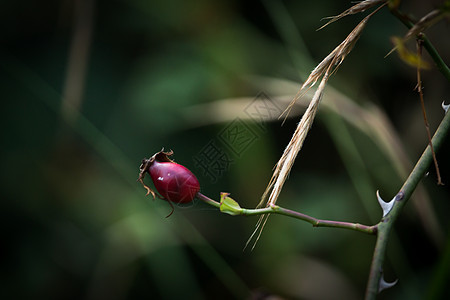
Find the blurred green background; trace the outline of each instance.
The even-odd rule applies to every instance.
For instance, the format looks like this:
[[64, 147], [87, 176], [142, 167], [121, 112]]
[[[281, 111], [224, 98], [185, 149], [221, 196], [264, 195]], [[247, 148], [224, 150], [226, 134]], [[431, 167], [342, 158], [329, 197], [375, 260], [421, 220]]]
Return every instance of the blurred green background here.
[[[192, 170], [198, 177], [204, 193], [218, 200], [220, 191], [227, 191], [244, 207], [256, 207], [275, 166], [302, 113], [301, 104], [283, 125], [276, 117], [261, 123], [243, 123], [255, 136], [245, 149], [236, 153], [221, 143], [220, 136], [246, 108], [264, 95], [282, 111], [297, 89], [313, 67], [347, 36], [364, 15], [350, 16], [318, 32], [323, 17], [337, 14], [351, 6], [350, 1], [177, 1], [71, 1], [57, 1], [11, 1], [1, 3], [0, 86], [2, 94], [1, 143], [1, 214], [2, 242], [0, 294], [1, 299], [143, 299], [209, 298], [263, 299], [271, 295], [291, 299], [361, 299], [365, 289], [375, 238], [354, 232], [320, 228], [285, 217], [271, 216], [254, 251], [242, 251], [258, 218], [230, 217], [200, 202], [176, 208], [172, 217], [165, 219], [171, 208], [165, 201], [151, 199], [136, 180], [141, 159], [152, 155], [163, 147], [175, 151], [174, 159]], [[385, 201], [394, 196], [428, 142], [415, 86], [415, 70], [403, 64], [395, 54], [383, 58], [392, 47], [389, 37], [405, 35], [406, 28], [384, 9], [370, 20], [358, 44], [331, 80], [316, 121], [279, 199], [279, 204], [319, 218], [375, 224], [382, 215], [374, 194], [378, 188]], [[389, 243], [384, 275], [389, 282], [399, 278], [398, 286], [382, 293], [380, 299], [444, 299], [450, 275], [449, 201], [450, 167], [448, 139], [438, 156], [445, 187], [438, 187], [433, 167], [403, 214]], [[450, 85], [435, 68], [423, 72], [425, 98], [431, 130], [435, 130], [443, 116], [441, 101], [449, 101]], [[210, 142], [215, 142], [231, 162], [212, 179], [195, 161]], [[426, 32], [446, 63], [450, 62], [449, 22], [443, 21]], [[404, 1], [402, 10], [420, 18], [441, 2]], [[244, 106], [233, 106], [244, 98]]]

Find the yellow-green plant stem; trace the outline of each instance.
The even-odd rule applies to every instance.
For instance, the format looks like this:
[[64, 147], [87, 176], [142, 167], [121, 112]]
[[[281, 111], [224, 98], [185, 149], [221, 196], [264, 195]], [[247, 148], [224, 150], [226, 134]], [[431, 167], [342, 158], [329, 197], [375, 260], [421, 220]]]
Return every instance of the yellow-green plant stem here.
[[[374, 251], [366, 292], [366, 300], [371, 300], [375, 299], [379, 289], [380, 279], [381, 281], [382, 268], [386, 254], [386, 248], [390, 232], [402, 209], [411, 196], [420, 181], [425, 175], [433, 161], [431, 149], [429, 145], [428, 145], [412, 171], [398, 193], [397, 192], [396, 200], [390, 212], [382, 219], [378, 225], [377, 240]], [[432, 141], [435, 151], [437, 151], [444, 140], [450, 129], [450, 113], [447, 113], [435, 133]]]
[[[287, 216], [295, 218], [300, 220], [305, 221], [311, 224], [315, 227], [329, 227], [336, 228], [349, 229], [369, 234], [376, 234], [377, 230], [377, 225], [370, 226], [357, 223], [346, 222], [327, 220], [318, 219], [302, 213], [281, 207], [276, 205], [272, 205], [272, 206], [264, 208], [256, 209], [245, 209], [243, 208], [239, 210], [239, 215], [249, 216], [253, 216], [267, 214], [278, 214]], [[198, 192], [197, 198], [201, 200], [210, 205], [220, 208], [220, 203]]]

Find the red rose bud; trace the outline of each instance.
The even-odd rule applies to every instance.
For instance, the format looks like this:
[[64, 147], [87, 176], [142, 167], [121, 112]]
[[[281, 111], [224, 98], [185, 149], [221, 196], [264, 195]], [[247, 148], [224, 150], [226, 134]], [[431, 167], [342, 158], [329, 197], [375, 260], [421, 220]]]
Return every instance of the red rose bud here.
[[149, 173], [152, 179], [154, 186], [161, 196], [157, 196], [168, 201], [172, 207], [172, 212], [167, 216], [170, 216], [173, 212], [173, 206], [171, 202], [178, 203], [188, 203], [192, 201], [200, 190], [200, 185], [195, 175], [187, 168], [175, 162], [169, 158], [173, 153], [173, 151], [167, 152], [160, 151], [148, 159], [143, 159], [142, 163], [140, 167], [139, 180], [147, 191], [147, 196], [150, 192], [155, 199], [155, 192], [143, 182], [146, 173]]

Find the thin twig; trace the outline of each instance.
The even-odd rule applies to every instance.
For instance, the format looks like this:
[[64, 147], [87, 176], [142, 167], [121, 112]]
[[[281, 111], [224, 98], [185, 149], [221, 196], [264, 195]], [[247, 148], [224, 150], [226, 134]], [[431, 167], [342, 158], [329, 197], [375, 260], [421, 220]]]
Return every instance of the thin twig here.
[[441, 178], [439, 169], [438, 164], [434, 150], [431, 138], [431, 134], [427, 117], [424, 101], [423, 91], [421, 77], [421, 67], [422, 49], [422, 45], [423, 41], [419, 38], [416, 42], [417, 46], [417, 54], [419, 59], [417, 69], [417, 90], [419, 94], [420, 101], [423, 114], [424, 122], [427, 133], [428, 139], [429, 144], [433, 159], [436, 171], [438, 183], [437, 181], [437, 185], [443, 185]]
[[[272, 205], [264, 208], [250, 209], [246, 209], [242, 208], [239, 215], [250, 216], [273, 214], [278, 214], [287, 216], [295, 218], [300, 220], [305, 221], [311, 224], [315, 227], [327, 227], [347, 229], [353, 230], [373, 235], [377, 233], [377, 225], [368, 226], [357, 223], [345, 222], [338, 221], [317, 219], [317, 218], [295, 211], [288, 209], [276, 205]], [[218, 208], [220, 208], [220, 203], [206, 196], [201, 193], [197, 193], [197, 198], [208, 204]]]

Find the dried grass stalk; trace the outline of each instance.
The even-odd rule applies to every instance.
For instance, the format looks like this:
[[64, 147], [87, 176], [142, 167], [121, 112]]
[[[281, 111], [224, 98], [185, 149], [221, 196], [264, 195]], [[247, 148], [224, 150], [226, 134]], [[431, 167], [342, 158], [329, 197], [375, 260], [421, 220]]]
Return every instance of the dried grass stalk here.
[[[326, 58], [321, 61], [311, 73], [287, 108], [283, 114], [287, 114], [298, 99], [322, 77], [321, 81], [307, 109], [303, 115], [292, 137], [283, 154], [277, 164], [275, 170], [258, 206], [261, 207], [268, 197], [266, 208], [276, 204], [277, 200], [297, 156], [311, 127], [318, 109], [326, 84], [329, 78], [337, 69], [354, 47], [370, 17], [380, 9], [383, 5], [362, 20], [352, 31], [341, 44], [334, 49]], [[260, 217], [255, 230], [247, 242], [246, 247], [253, 238], [257, 235], [252, 249], [254, 248], [268, 219], [269, 215], [265, 215]]]
[[[277, 164], [275, 170], [258, 206], [260, 208], [267, 197], [269, 192], [271, 191], [269, 199], [266, 205], [267, 207], [275, 204], [292, 167], [297, 155], [302, 147], [304, 141], [312, 125], [314, 119], [328, 79], [331, 66], [326, 71], [312, 99], [305, 112], [281, 158], [280, 159]], [[247, 242], [245, 248], [258, 232], [258, 234], [251, 250], [255, 247], [257, 241], [258, 241], [269, 215], [262, 215], [258, 220], [255, 231], [252, 234]]]

